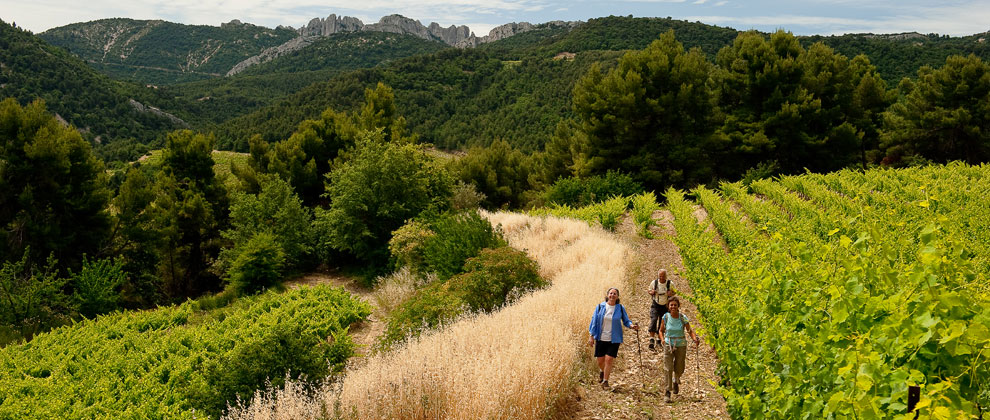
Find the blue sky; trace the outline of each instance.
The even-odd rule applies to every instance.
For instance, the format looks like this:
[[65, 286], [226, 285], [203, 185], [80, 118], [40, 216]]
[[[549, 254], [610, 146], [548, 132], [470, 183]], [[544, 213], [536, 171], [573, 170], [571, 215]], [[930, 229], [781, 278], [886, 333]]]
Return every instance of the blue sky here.
[[283, 25], [298, 27], [305, 25], [310, 19], [334, 14], [358, 17], [366, 23], [376, 22], [383, 15], [400, 14], [426, 23], [437, 22], [443, 26], [467, 24], [476, 35], [486, 35], [490, 29], [503, 23], [524, 21], [538, 23], [554, 20], [582, 20], [611, 15], [646, 17], [669, 17], [740, 29], [756, 29], [764, 31], [787, 30], [799, 35], [824, 34], [921, 32], [960, 36], [990, 31], [990, 0], [949, 0], [943, 1], [893, 0], [816, 0], [805, 1], [737, 0], [622, 0], [604, 1], [562, 0], [208, 0], [0, 0], [0, 19], [38, 33], [50, 28], [72, 23], [112, 17], [125, 17], [137, 19], [161, 19], [178, 23], [215, 25], [235, 19], [268, 27]]

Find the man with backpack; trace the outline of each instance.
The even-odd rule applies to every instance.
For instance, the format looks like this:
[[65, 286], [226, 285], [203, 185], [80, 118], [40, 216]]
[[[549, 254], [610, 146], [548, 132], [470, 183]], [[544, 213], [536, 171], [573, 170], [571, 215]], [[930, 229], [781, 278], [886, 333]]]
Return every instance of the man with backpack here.
[[660, 320], [668, 311], [667, 304], [667, 299], [674, 295], [671, 283], [667, 278], [667, 270], [660, 268], [656, 278], [651, 281], [648, 292], [652, 299], [651, 300], [649, 332], [650, 335], [649, 350], [656, 350], [656, 346], [661, 342], [658, 335]]

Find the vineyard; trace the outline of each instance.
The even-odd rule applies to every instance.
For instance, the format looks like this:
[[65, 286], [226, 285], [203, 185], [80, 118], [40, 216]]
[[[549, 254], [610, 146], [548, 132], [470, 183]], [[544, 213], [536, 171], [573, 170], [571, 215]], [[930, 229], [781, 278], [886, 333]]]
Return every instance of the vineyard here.
[[[350, 324], [366, 317], [371, 310], [341, 289], [314, 287], [238, 299], [225, 306], [205, 299], [151, 311], [120, 313], [100, 317], [37, 336], [29, 343], [0, 349], [0, 418], [38, 419], [71, 418], [166, 418], [171, 419], [217, 417], [231, 399], [248, 398], [270, 378], [273, 385], [284, 381], [283, 373], [328, 375], [328, 363], [337, 368], [353, 353], [353, 345], [345, 331]], [[219, 306], [205, 311], [205, 306]]]
[[[715, 190], [699, 187], [687, 193], [671, 189], [666, 194], [667, 206], [674, 216], [677, 242], [709, 336], [722, 361], [723, 390], [733, 418], [910, 418], [908, 387], [920, 387], [920, 398], [916, 406], [923, 418], [976, 418], [990, 407], [990, 301], [988, 274], [990, 263], [990, 166], [949, 165], [901, 170], [844, 171], [823, 175], [810, 174], [755, 182], [748, 186], [727, 182]], [[688, 196], [694, 197], [708, 215], [704, 217]]]

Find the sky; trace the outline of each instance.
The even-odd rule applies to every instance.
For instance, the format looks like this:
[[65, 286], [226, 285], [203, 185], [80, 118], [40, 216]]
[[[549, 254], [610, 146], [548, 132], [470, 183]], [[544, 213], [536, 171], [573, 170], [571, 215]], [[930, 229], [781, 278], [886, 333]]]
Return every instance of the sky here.
[[436, 22], [443, 26], [466, 25], [478, 36], [486, 35], [491, 28], [510, 22], [541, 23], [554, 20], [581, 21], [603, 16], [669, 17], [744, 30], [755, 29], [767, 32], [783, 29], [798, 35], [861, 33], [890, 33], [915, 32], [962, 36], [990, 31], [990, 0], [803, 0], [799, 1], [759, 0], [623, 0], [601, 1], [567, 0], [223, 0], [0, 0], [0, 19], [36, 33], [67, 24], [116, 17], [139, 19], [159, 19], [178, 23], [216, 26], [234, 19], [267, 27], [283, 25], [299, 28], [315, 17], [324, 18], [331, 14], [357, 17], [367, 24], [376, 22], [384, 15], [398, 14], [418, 20], [425, 25]]

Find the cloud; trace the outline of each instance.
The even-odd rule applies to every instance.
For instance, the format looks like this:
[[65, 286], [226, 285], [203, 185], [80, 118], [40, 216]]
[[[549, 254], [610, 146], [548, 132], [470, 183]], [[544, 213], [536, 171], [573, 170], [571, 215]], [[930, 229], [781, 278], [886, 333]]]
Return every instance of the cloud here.
[[718, 7], [723, 6], [729, 3], [726, 1], [722, 0], [724, 1], [720, 1], [714, 4], [714, 6]]
[[695, 4], [700, 5], [705, 3], [709, 0], [697, 0], [692, 3]]

